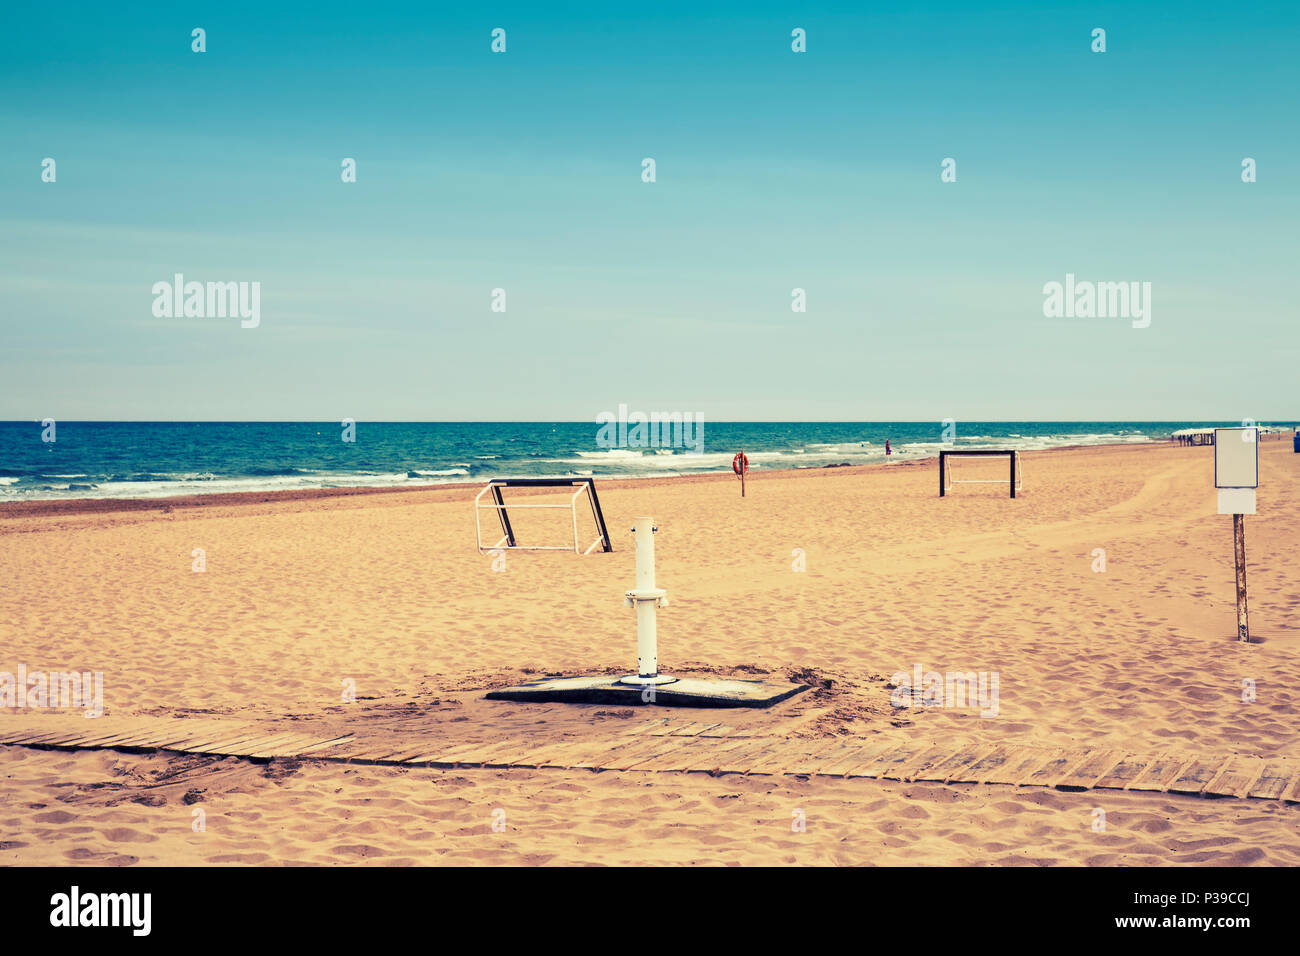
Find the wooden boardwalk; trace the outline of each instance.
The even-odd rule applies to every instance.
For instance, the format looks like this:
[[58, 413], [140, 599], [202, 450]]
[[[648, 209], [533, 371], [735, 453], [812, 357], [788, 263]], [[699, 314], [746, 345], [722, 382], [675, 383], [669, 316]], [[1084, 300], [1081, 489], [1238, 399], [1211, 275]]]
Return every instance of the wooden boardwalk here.
[[369, 738], [363, 733], [327, 737], [306, 727], [295, 731], [227, 719], [121, 718], [76, 719], [7, 717], [0, 720], [0, 745], [46, 749], [185, 753], [253, 759], [298, 758], [343, 763], [445, 768], [507, 768], [829, 777], [951, 784], [993, 784], [1078, 790], [1118, 790], [1300, 802], [1300, 760], [1233, 754], [1205, 755], [1177, 752], [1138, 754], [1112, 749], [1059, 749], [994, 743], [961, 747], [942, 742], [833, 737], [801, 739], [757, 733], [716, 722], [659, 717], [639, 722], [623, 732], [594, 739], [494, 739], [446, 744], [433, 737]]

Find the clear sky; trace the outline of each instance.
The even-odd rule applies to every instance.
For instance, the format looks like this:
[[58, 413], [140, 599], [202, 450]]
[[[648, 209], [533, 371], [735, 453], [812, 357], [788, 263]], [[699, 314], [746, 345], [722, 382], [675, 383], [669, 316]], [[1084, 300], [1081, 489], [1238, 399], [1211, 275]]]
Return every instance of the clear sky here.
[[[1300, 414], [1300, 312], [1296, 290], [1300, 205], [1300, 4], [1286, 3], [673, 3], [631, 4], [223, 3], [3, 4], [0, 29], [0, 419], [586, 420], [614, 408], [697, 411], [714, 420], [1282, 419]], [[1136, 330], [1127, 319], [1046, 319], [1042, 286], [1069, 273], [1082, 280], [1151, 282], [1151, 327]], [[262, 320], [155, 318], [151, 286], [180, 272], [190, 281], [260, 281]], [[356, 158], [357, 183], [340, 182], [342, 158]], [[1242, 158], [1256, 159], [1258, 182], [1241, 182]], [[191, 52], [192, 28], [206, 29], [207, 53]], [[957, 182], [939, 181], [943, 158], [956, 159]], [[807, 53], [791, 52], [793, 28], [807, 30]], [[492, 289], [506, 289], [507, 312], [490, 311]], [[793, 288], [806, 289], [807, 312], [791, 312]], [[1093, 28], [1106, 29], [1106, 53], [1091, 52]], [[495, 27], [506, 29], [506, 53], [490, 52]], [[56, 182], [41, 182], [43, 158], [56, 159]], [[644, 157], [656, 160], [657, 182], [641, 181]]]

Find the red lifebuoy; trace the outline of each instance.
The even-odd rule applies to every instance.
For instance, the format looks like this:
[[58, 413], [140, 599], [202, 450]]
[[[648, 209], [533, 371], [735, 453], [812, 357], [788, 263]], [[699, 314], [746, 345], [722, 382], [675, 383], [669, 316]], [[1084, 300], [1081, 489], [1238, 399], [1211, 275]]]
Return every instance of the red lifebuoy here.
[[733, 457], [732, 468], [737, 475], [748, 472], [749, 464], [747, 456], [743, 452], [737, 454]]

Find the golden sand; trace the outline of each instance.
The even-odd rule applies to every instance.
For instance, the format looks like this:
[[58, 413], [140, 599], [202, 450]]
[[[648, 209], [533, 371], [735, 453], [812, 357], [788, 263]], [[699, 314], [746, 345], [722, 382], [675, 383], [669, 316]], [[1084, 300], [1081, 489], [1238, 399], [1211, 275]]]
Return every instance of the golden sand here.
[[[673, 603], [659, 614], [661, 671], [790, 677], [818, 688], [768, 710], [728, 714], [727, 720], [777, 738], [898, 739], [1300, 758], [1296, 680], [1300, 643], [1300, 458], [1285, 441], [1261, 445], [1259, 515], [1246, 519], [1253, 644], [1235, 642], [1231, 519], [1216, 514], [1211, 449], [1147, 444], [1028, 453], [1022, 496], [1010, 501], [1004, 485], [965, 485], [940, 500], [936, 463], [751, 474], [743, 501], [731, 475], [598, 483], [615, 554], [508, 553], [503, 571], [474, 547], [473, 487], [378, 493], [222, 496], [149, 502], [10, 505], [0, 510], [0, 670], [102, 670], [106, 717], [225, 718], [290, 728], [362, 729], [396, 745], [422, 734], [446, 742], [509, 739], [584, 741], [646, 720], [649, 709], [485, 702], [485, 689], [542, 675], [630, 671], [635, 663], [635, 619], [621, 599], [634, 580], [630, 525], [641, 514], [656, 518], [657, 579]], [[1300, 805], [1129, 792], [880, 782], [876, 780], [571, 770], [393, 768], [318, 762], [37, 750], [0, 746], [0, 863], [738, 863], [1041, 864], [1300, 863]], [[915, 669], [998, 674], [997, 716], [968, 707], [892, 708], [888, 678]], [[526, 531], [563, 544], [568, 517], [548, 525], [538, 512]], [[30, 724], [50, 716], [33, 710], [0, 712], [0, 721]], [[205, 572], [192, 571], [195, 548], [204, 550]], [[194, 832], [194, 808], [204, 810], [206, 829]]]

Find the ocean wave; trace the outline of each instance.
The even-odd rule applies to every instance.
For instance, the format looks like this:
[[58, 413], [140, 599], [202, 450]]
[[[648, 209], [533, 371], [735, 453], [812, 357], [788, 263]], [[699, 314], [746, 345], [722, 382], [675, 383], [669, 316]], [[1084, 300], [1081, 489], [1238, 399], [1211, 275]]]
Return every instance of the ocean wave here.
[[469, 472], [463, 469], [438, 469], [420, 473], [414, 478], [408, 477], [409, 473], [307, 472], [292, 475], [232, 476], [213, 476], [202, 481], [194, 481], [178, 474], [170, 477], [152, 476], [143, 481], [110, 479], [97, 482], [53, 484], [44, 482], [23, 485], [16, 482], [0, 481], [0, 501], [47, 500], [82, 498], [124, 499], [129, 498], [163, 498], [197, 494], [241, 493], [334, 488], [415, 487], [464, 481]]
[[[1141, 443], [1169, 434], [1160, 423], [1081, 423], [1076, 431], [1069, 423], [1019, 424], [1026, 432], [1000, 435], [998, 424], [975, 424], [952, 442], [942, 442], [940, 429], [920, 423], [868, 423], [862, 426], [801, 425], [736, 430], [734, 439], [710, 441], [702, 453], [688, 448], [595, 448], [589, 431], [520, 441], [487, 427], [439, 444], [420, 437], [364, 449], [310, 441], [268, 445], [261, 430], [237, 441], [222, 434], [208, 441], [201, 430], [188, 446], [159, 445], [146, 426], [111, 445], [37, 447], [17, 442], [0, 473], [0, 501], [72, 498], [153, 498], [182, 495], [330, 488], [407, 488], [508, 477], [628, 479], [707, 473], [731, 473], [732, 456], [744, 446], [752, 469], [769, 470], [919, 461], [937, 456], [943, 449], [1011, 448], [1028, 451], [1078, 445]], [[882, 442], [889, 434], [893, 454], [886, 459]], [[503, 449], [499, 453], [473, 454], [485, 446]], [[840, 442], [804, 440], [840, 436]], [[874, 434], [880, 445], [856, 436]]]
[[259, 467], [255, 466], [247, 469], [245, 475], [257, 477], [278, 477], [301, 476], [312, 474], [313, 472], [290, 466], [266, 467]]

